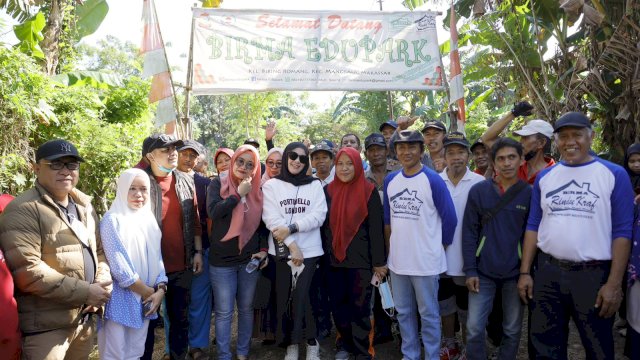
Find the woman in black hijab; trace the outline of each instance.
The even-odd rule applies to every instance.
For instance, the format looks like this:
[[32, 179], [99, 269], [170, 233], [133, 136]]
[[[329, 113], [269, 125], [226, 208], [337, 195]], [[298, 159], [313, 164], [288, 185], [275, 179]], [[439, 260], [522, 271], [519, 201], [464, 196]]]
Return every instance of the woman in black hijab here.
[[[284, 360], [298, 360], [299, 345], [306, 339], [307, 347], [306, 360], [319, 360], [319, 346], [315, 337], [316, 329], [310, 301], [311, 282], [319, 258], [324, 254], [319, 230], [325, 219], [327, 208], [324, 192], [320, 181], [308, 175], [309, 166], [309, 152], [305, 145], [295, 141], [285, 148], [283, 156], [283, 166], [280, 175], [265, 182], [263, 186], [263, 220], [266, 226], [271, 232], [269, 236], [269, 254], [276, 258], [276, 302], [278, 323], [276, 339], [279, 343], [287, 346], [287, 354]], [[289, 252], [290, 256], [278, 259], [275, 249], [278, 245]]]

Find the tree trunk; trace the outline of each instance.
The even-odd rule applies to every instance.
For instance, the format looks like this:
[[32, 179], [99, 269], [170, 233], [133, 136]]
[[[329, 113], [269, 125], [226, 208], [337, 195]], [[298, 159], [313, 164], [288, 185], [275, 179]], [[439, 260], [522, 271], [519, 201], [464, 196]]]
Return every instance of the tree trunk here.
[[64, 13], [63, 8], [65, 5], [65, 0], [51, 0], [49, 11], [49, 15], [47, 19], [47, 23], [43, 31], [44, 38], [40, 44], [45, 56], [44, 72], [49, 75], [54, 75], [58, 66], [59, 56], [59, 41], [62, 30]]

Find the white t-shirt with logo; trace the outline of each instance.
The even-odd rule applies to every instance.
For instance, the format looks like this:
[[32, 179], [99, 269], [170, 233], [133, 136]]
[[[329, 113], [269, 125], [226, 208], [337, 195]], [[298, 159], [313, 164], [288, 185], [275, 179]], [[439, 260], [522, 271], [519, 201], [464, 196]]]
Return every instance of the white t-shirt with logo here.
[[384, 187], [384, 215], [385, 225], [391, 226], [390, 250], [388, 261], [389, 269], [398, 275], [423, 276], [439, 275], [447, 270], [447, 264], [444, 247], [452, 243], [453, 237], [457, 222], [454, 204], [443, 180], [435, 171], [423, 166], [421, 171], [411, 176], [406, 176], [402, 170], [391, 173], [385, 178]]
[[628, 175], [622, 167], [596, 157], [590, 162], [573, 166], [562, 162], [552, 167], [542, 170], [534, 184], [527, 230], [538, 231], [538, 249], [556, 258], [573, 261], [612, 260], [612, 240], [621, 237], [631, 239], [634, 213], [634, 195]]
[[450, 276], [464, 276], [463, 268], [462, 245], [462, 225], [469, 192], [472, 186], [484, 180], [484, 177], [471, 171], [467, 168], [465, 174], [456, 186], [450, 181], [445, 167], [444, 171], [439, 174], [444, 181], [448, 189], [453, 201], [458, 221], [454, 234], [452, 244], [447, 247], [445, 251], [447, 262], [447, 269], [446, 274]]

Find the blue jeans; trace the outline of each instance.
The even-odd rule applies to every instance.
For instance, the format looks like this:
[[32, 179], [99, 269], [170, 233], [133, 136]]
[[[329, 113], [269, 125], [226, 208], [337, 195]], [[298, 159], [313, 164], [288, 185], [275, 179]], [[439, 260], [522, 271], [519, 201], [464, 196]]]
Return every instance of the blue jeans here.
[[260, 272], [246, 273], [246, 263], [230, 267], [221, 267], [209, 266], [209, 272], [214, 295], [215, 323], [216, 345], [219, 360], [232, 360], [232, 355], [230, 349], [231, 331], [234, 306], [237, 302], [238, 317], [237, 355], [248, 356], [253, 328], [253, 301], [256, 287]]
[[[438, 275], [428, 276], [419, 276], [399, 275], [390, 270], [392, 292], [402, 339], [401, 351], [405, 360], [420, 360], [421, 349], [418, 334], [420, 330], [425, 351], [425, 359], [439, 360], [441, 330], [438, 299]], [[419, 314], [421, 319], [421, 329], [419, 329], [416, 310]]]
[[[212, 290], [209, 275], [205, 272], [198, 275], [194, 275], [191, 287], [191, 301], [189, 307], [189, 344], [190, 348], [203, 348], [208, 349], [209, 345], [209, 340], [212, 305]], [[208, 269], [209, 249], [205, 249], [203, 256], [203, 269]]]
[[502, 331], [503, 335], [498, 354], [498, 359], [516, 359], [520, 340], [524, 307], [519, 297], [516, 279], [502, 280], [495, 280], [479, 275], [479, 293], [469, 292], [467, 328], [467, 358], [471, 360], [476, 359], [487, 360], [485, 330], [493, 305], [496, 292], [498, 289], [502, 296]]

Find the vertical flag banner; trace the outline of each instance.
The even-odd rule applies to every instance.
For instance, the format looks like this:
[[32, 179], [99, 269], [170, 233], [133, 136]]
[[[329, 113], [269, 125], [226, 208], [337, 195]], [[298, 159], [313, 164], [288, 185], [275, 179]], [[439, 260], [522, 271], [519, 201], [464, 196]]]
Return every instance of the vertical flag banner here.
[[166, 133], [175, 133], [176, 129], [176, 110], [174, 106], [173, 90], [169, 68], [156, 14], [154, 0], [144, 0], [142, 17], [144, 26], [141, 53], [144, 57], [143, 77], [152, 76], [151, 90], [149, 96], [149, 103], [157, 103], [156, 117], [155, 122], [156, 126], [165, 125], [165, 129]]
[[457, 119], [457, 130], [464, 133], [465, 122], [466, 120], [464, 98], [463, 78], [461, 70], [460, 60], [458, 48], [458, 37], [454, 7], [452, 2], [450, 13], [450, 31], [451, 35], [450, 46], [450, 103], [456, 103], [458, 107]]

